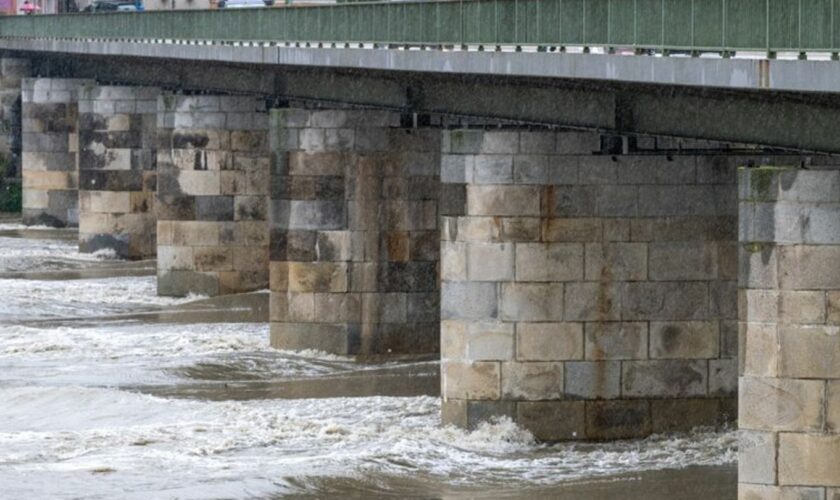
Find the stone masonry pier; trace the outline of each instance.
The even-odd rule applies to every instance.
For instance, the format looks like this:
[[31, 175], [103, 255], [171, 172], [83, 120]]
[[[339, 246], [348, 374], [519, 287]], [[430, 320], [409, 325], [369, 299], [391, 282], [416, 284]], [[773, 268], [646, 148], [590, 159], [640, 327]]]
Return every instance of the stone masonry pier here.
[[438, 220], [441, 189], [439, 178], [440, 130], [400, 128], [400, 115], [388, 112], [335, 110], [311, 111], [285, 109], [272, 111], [271, 290], [271, 346], [287, 349], [318, 349], [341, 354], [378, 354], [437, 353], [439, 337], [438, 266], [439, 244]]
[[93, 252], [106, 249], [113, 251], [118, 258], [133, 259], [150, 258], [156, 256], [156, 217], [155, 213], [157, 129], [157, 100], [161, 89], [150, 87], [105, 86], [87, 86], [82, 89], [79, 101], [79, 209], [79, 247], [81, 252]]
[[268, 119], [264, 101], [254, 97], [164, 95], [159, 98], [158, 117], [157, 181], [158, 294], [180, 296], [191, 293], [216, 295], [257, 290], [268, 286], [268, 230], [266, 202], [269, 190]]
[[493, 416], [508, 416], [542, 439], [617, 439], [720, 423], [735, 417], [737, 333], [736, 324], [737, 221], [735, 176], [725, 157], [601, 155], [600, 135], [587, 133], [454, 130], [443, 135], [442, 183], [466, 186], [465, 215], [442, 219], [442, 372], [444, 422], [470, 427]]
[[0, 158], [6, 168], [5, 173], [6, 177], [20, 175], [21, 133], [21, 109], [22, 105], [21, 98], [21, 79], [31, 76], [31, 69], [30, 60], [23, 58], [11, 58], [5, 57], [0, 59]]
[[739, 448], [739, 497], [745, 500], [785, 498], [840, 499], [840, 169], [802, 169], [766, 167], [741, 170], [739, 174], [740, 228], [739, 316], [741, 359], [739, 425], [742, 430]]
[[82, 86], [93, 85], [91, 80], [43, 78], [28, 78], [22, 80], [22, 171], [23, 193], [23, 223], [28, 224], [43, 224], [57, 227], [78, 226], [78, 95]]

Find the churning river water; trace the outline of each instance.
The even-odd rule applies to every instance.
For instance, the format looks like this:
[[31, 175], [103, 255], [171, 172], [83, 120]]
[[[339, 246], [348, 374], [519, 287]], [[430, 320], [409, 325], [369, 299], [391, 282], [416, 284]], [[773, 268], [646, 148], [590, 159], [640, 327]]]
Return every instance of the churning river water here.
[[374, 364], [318, 353], [291, 353], [269, 349], [267, 323], [253, 320], [246, 304], [265, 304], [265, 292], [246, 299], [202, 301], [200, 296], [177, 299], [156, 297], [153, 262], [128, 263], [111, 260], [108, 255], [79, 255], [73, 233], [43, 229], [27, 231], [14, 224], [0, 224], [0, 498], [165, 498], [366, 497], [383, 496], [440, 498], [498, 497], [549, 498], [717, 498], [734, 494], [735, 432], [705, 431], [614, 443], [543, 445], [508, 421], [495, 422], [470, 432], [439, 426], [439, 401], [435, 396], [437, 363], [419, 360]]

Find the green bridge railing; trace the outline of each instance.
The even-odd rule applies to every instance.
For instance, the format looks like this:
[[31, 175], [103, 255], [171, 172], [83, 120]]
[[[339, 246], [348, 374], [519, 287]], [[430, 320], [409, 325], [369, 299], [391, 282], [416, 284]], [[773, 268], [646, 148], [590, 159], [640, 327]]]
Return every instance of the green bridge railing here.
[[369, 2], [257, 9], [190, 11], [149, 11], [141, 13], [127, 13], [14, 16], [0, 18], [0, 37], [199, 40], [212, 41], [274, 41], [278, 42], [414, 44], [421, 45], [532, 45], [558, 47], [573, 46], [624, 47], [642, 49], [732, 52], [748, 50], [765, 51], [770, 54], [783, 51], [840, 51], [840, 0], [451, 0], [443, 1]]

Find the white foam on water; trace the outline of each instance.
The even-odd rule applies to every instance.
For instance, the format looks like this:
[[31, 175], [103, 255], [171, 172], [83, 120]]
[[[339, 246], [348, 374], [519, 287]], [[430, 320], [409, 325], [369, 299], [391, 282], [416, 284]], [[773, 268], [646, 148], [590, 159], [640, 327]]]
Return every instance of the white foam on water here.
[[[235, 402], [215, 402], [170, 400], [109, 389], [68, 387], [60, 388], [10, 388], [0, 390], [0, 398], [11, 403], [0, 415], [0, 483], [24, 486], [15, 477], [45, 478], [68, 473], [91, 476], [84, 493], [107, 494], [113, 486], [97, 481], [92, 471], [108, 468], [120, 487], [138, 488], [153, 496], [176, 485], [186, 491], [210, 493], [205, 482], [218, 482], [223, 472], [226, 496], [247, 498], [255, 484], [274, 493], [288, 492], [291, 479], [326, 477], [424, 477], [454, 485], [549, 485], [564, 481], [633, 471], [732, 463], [735, 451], [735, 433], [710, 432], [671, 436], [655, 436], [644, 440], [588, 445], [573, 444], [542, 447], [508, 420], [487, 424], [472, 433], [438, 425], [439, 399], [430, 397], [392, 398], [387, 397]], [[21, 490], [23, 495], [41, 490]]]
[[[188, 371], [217, 365], [228, 370], [221, 372], [263, 380], [331, 375], [364, 369], [348, 359], [317, 352], [289, 353], [269, 350], [267, 325], [235, 324], [80, 323], [55, 325], [60, 318], [87, 317], [151, 310], [193, 300], [156, 297], [154, 277], [64, 281], [0, 280], [0, 484], [0, 496], [11, 498], [247, 498], [320, 491], [318, 481], [345, 478], [387, 490], [392, 482], [407, 479], [440, 485], [517, 488], [654, 469], [734, 463], [736, 433], [709, 431], [613, 443], [542, 445], [508, 419], [485, 424], [472, 432], [440, 426], [440, 400], [430, 397], [379, 397], [282, 400], [217, 401], [162, 398], [125, 389], [144, 384], [181, 386], [192, 382]], [[39, 248], [31, 262], [47, 262], [68, 250], [57, 244], [21, 240], [20, 256]]]
[[156, 295], [156, 278], [152, 275], [142, 277], [123, 277], [99, 279], [84, 279], [63, 281], [47, 280], [0, 279], [0, 288], [5, 296], [0, 304], [0, 322], [15, 320], [27, 320], [43, 318], [70, 318], [90, 316], [99, 316], [147, 310], [191, 302], [202, 297], [190, 296], [182, 298], [160, 297]]

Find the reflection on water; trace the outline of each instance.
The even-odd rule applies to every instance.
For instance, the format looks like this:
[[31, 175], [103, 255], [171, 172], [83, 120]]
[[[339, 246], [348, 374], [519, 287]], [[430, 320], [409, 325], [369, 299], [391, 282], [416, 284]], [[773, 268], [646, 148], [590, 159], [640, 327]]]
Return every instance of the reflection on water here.
[[[491, 493], [507, 497], [596, 497], [618, 491], [641, 498], [666, 498], [673, 482], [698, 482], [698, 496], [733, 492], [734, 432], [702, 432], [607, 444], [537, 445], [529, 435], [506, 420], [487, 425], [471, 433], [439, 426], [437, 363], [421, 360], [372, 364], [320, 353], [287, 353], [268, 349], [263, 292], [228, 300], [156, 298], [154, 276], [137, 276], [126, 264], [76, 254], [73, 240], [4, 233], [0, 226], [0, 290], [0, 430], [0, 484], [5, 498], [245, 498], [293, 495], [326, 496], [422, 496], [459, 498]], [[43, 276], [43, 270], [85, 272], [98, 267], [113, 276], [70, 280], [64, 275]], [[690, 466], [707, 467], [659, 474], [651, 471]]]

